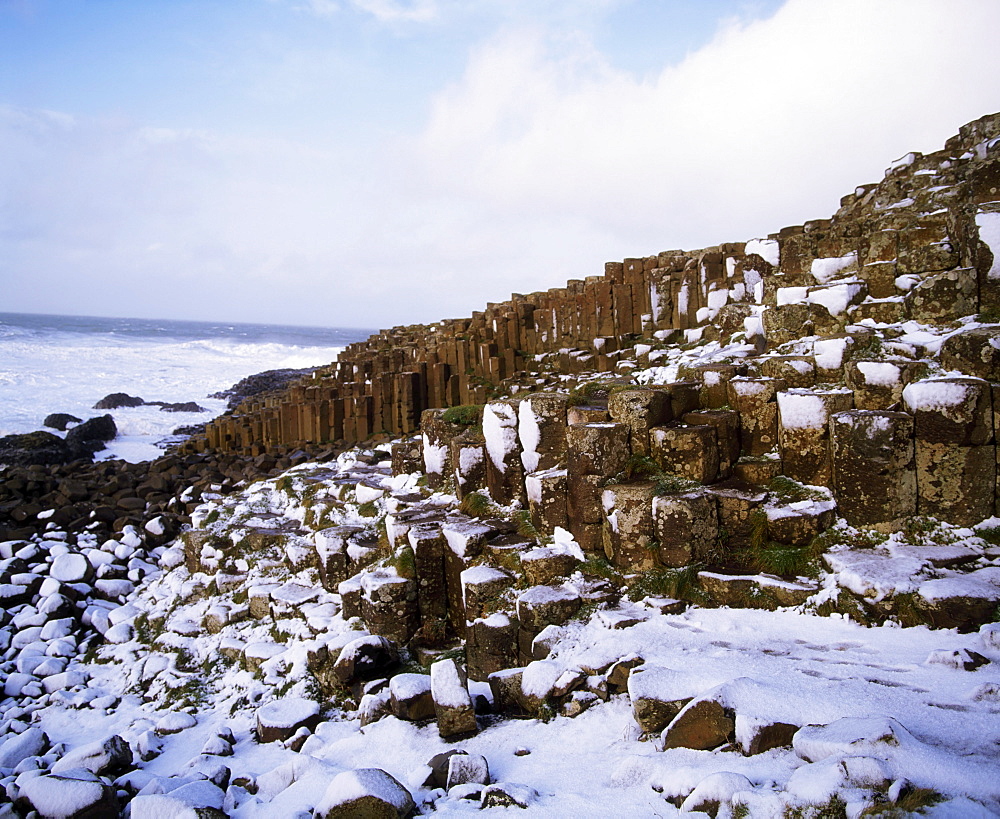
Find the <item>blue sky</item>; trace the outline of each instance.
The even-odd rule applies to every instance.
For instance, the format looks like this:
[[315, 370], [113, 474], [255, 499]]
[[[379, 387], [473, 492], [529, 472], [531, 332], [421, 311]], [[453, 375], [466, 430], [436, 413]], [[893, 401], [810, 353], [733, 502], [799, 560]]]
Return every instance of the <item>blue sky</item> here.
[[1000, 109], [1000, 4], [990, 0], [475, 0], [0, 0], [0, 302], [5, 310], [379, 327], [469, 314], [486, 303], [602, 272], [605, 260], [747, 239], [828, 214], [855, 185], [879, 179], [891, 160], [910, 150], [933, 151], [964, 122]]

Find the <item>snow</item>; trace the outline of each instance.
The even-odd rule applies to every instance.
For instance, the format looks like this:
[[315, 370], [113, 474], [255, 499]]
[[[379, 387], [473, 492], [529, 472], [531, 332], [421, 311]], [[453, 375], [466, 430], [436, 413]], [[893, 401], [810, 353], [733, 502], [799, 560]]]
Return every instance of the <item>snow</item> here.
[[794, 286], [792, 287], [784, 287], [778, 288], [776, 296], [777, 300], [777, 306], [782, 306], [792, 304], [804, 303], [807, 299], [809, 290], [806, 286]]
[[537, 471], [540, 456], [537, 450], [541, 437], [538, 418], [534, 411], [530, 400], [525, 399], [520, 402], [518, 408], [518, 435], [522, 449], [521, 458], [525, 471], [530, 473]]
[[811, 273], [816, 280], [822, 284], [825, 284], [833, 280], [840, 272], [857, 264], [857, 252], [852, 252], [843, 256], [838, 257], [814, 259], [811, 264]]
[[840, 338], [819, 339], [813, 343], [814, 357], [817, 367], [828, 370], [836, 370], [842, 366], [845, 352], [848, 345], [853, 343], [852, 339], [846, 337]]
[[320, 711], [319, 704], [315, 701], [297, 697], [291, 697], [274, 701], [260, 708], [256, 713], [257, 718], [260, 724], [267, 727], [280, 728], [290, 728], [303, 723], [318, 715]]
[[854, 303], [864, 287], [859, 283], [843, 283], [826, 287], [809, 289], [809, 302], [825, 307], [832, 316], [839, 316], [846, 312], [847, 308]]
[[466, 686], [459, 675], [457, 666], [453, 660], [443, 660], [430, 664], [430, 680], [433, 699], [436, 705], [449, 708], [470, 708], [472, 704], [470, 695]]
[[858, 361], [857, 366], [858, 370], [862, 375], [866, 384], [872, 386], [878, 386], [893, 387], [899, 385], [901, 381], [900, 369], [898, 365], [888, 362]]
[[990, 249], [993, 255], [993, 261], [987, 276], [991, 279], [1000, 279], [1000, 212], [978, 212], [974, 218], [979, 229], [979, 237]]
[[422, 437], [423, 443], [423, 457], [425, 468], [425, 472], [439, 475], [443, 473], [448, 453], [448, 448], [447, 444], [433, 444], [428, 436], [425, 432]]
[[772, 239], [752, 239], [745, 244], [744, 251], [745, 255], [757, 254], [770, 264], [776, 268], [779, 264], [779, 241]]
[[781, 425], [786, 429], [822, 429], [828, 424], [828, 414], [827, 403], [824, 399], [824, 395], [829, 394], [816, 392], [806, 389], [793, 389], [777, 393], [777, 400]]
[[509, 404], [499, 403], [486, 404], [483, 414], [483, 434], [485, 439], [487, 451], [495, 467], [501, 472], [505, 471], [508, 456], [517, 449], [517, 413]]
[[969, 394], [970, 384], [968, 380], [960, 381], [940, 379], [926, 379], [908, 384], [904, 389], [902, 395], [904, 403], [911, 412], [920, 411], [940, 411], [945, 413], [965, 403]]

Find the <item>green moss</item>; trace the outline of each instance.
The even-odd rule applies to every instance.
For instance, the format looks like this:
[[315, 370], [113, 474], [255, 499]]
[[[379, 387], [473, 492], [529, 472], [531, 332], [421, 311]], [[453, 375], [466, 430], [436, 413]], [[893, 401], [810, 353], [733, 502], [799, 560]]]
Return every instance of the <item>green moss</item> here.
[[783, 813], [783, 819], [847, 819], [846, 804], [839, 796], [834, 795], [825, 803], [821, 805], [793, 806], [787, 807]]
[[702, 487], [701, 483], [667, 472], [665, 472], [655, 479], [655, 494], [659, 496], [693, 491]]
[[607, 400], [612, 385], [607, 382], [601, 381], [590, 381], [579, 384], [569, 391], [567, 405], [569, 406], [586, 406]]
[[484, 405], [461, 405], [445, 409], [440, 418], [446, 423], [469, 427], [481, 425]]
[[393, 555], [389, 563], [396, 571], [399, 576], [409, 579], [413, 579], [416, 577], [415, 554], [411, 547], [406, 546]]
[[600, 557], [592, 557], [579, 564], [579, 569], [585, 577], [600, 577], [619, 585], [622, 579], [620, 574], [610, 563], [607, 559]]
[[531, 518], [531, 513], [527, 510], [516, 510], [511, 518], [517, 527], [517, 532], [520, 536], [538, 541], [542, 540], [542, 536], [535, 526]]
[[368, 501], [360, 505], [357, 510], [358, 514], [363, 517], [373, 518], [378, 516], [379, 510], [376, 501], [372, 500], [373, 501]]
[[922, 814], [925, 808], [929, 808], [943, 800], [943, 796], [937, 791], [927, 788], [913, 788], [904, 794], [894, 803], [885, 803], [868, 806], [860, 815], [867, 816], [882, 817], [882, 819], [899, 819], [916, 814]]
[[208, 525], [214, 523], [219, 520], [220, 514], [220, 509], [213, 509], [205, 518], [202, 525]]
[[680, 568], [654, 568], [642, 573], [629, 583], [628, 596], [630, 600], [637, 601], [649, 596], [691, 600], [695, 598], [702, 599], [697, 588], [697, 575], [701, 568], [699, 563]]
[[494, 513], [496, 507], [488, 496], [480, 492], [471, 492], [463, 497], [459, 506], [461, 512], [471, 517], [483, 517]]

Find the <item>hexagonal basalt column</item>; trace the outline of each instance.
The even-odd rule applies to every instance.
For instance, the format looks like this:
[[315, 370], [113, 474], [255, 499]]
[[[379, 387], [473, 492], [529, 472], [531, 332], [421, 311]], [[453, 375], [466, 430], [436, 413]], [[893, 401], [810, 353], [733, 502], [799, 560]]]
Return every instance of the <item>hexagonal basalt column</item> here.
[[630, 455], [628, 427], [611, 422], [567, 426], [567, 510], [569, 529], [586, 553], [603, 552], [601, 490], [604, 480], [617, 474], [624, 469]]
[[829, 419], [832, 414], [852, 409], [853, 395], [849, 390], [843, 389], [828, 390], [791, 390], [780, 392], [777, 396], [779, 415], [779, 441], [785, 474], [797, 481], [809, 485], [829, 486], [832, 478], [832, 469], [829, 444]]
[[487, 453], [486, 466], [487, 485], [493, 499], [499, 503], [506, 505], [515, 500], [523, 500], [524, 488], [524, 469], [520, 459], [521, 452], [518, 437], [518, 401], [508, 400], [486, 404], [483, 415], [483, 431]]
[[758, 457], [775, 451], [778, 443], [776, 393], [786, 387], [782, 380], [766, 378], [750, 378], [738, 377], [730, 380], [728, 385], [729, 404], [739, 413], [742, 454], [751, 457]]
[[608, 400], [608, 411], [613, 419], [629, 429], [633, 452], [644, 454], [650, 452], [650, 428], [669, 422], [673, 418], [671, 394], [665, 390], [638, 388], [620, 390], [611, 394]]
[[653, 567], [655, 560], [652, 504], [656, 487], [649, 483], [637, 484], [616, 484], [603, 489], [602, 504], [604, 519], [604, 546], [607, 557], [616, 567], [629, 572], [643, 571]]
[[653, 498], [652, 509], [655, 535], [659, 543], [659, 562], [669, 567], [679, 567], [703, 560], [714, 548], [718, 535], [718, 520], [716, 497], [704, 490], [697, 490], [690, 492], [662, 495]]
[[545, 534], [552, 534], [557, 526], [566, 528], [568, 524], [567, 503], [568, 470], [564, 468], [555, 468], [528, 474], [525, 479], [525, 485], [532, 522], [536, 529]]
[[717, 478], [719, 470], [719, 451], [716, 427], [712, 425], [657, 427], [650, 431], [653, 458], [664, 471], [701, 483], [710, 483]]
[[559, 394], [539, 393], [522, 398], [518, 405], [518, 434], [521, 450], [521, 459], [525, 474], [553, 468], [564, 464], [566, 451], [567, 396]]
[[973, 378], [936, 378], [911, 383], [903, 391], [904, 405], [914, 414], [915, 424], [918, 512], [960, 525], [972, 525], [992, 515], [996, 490], [997, 463], [993, 431], [992, 388], [987, 382]]
[[913, 436], [913, 417], [903, 412], [851, 410], [834, 414], [831, 418], [831, 444], [833, 464], [833, 486], [841, 515], [853, 526], [882, 526], [892, 529], [904, 518], [916, 514], [916, 473]]

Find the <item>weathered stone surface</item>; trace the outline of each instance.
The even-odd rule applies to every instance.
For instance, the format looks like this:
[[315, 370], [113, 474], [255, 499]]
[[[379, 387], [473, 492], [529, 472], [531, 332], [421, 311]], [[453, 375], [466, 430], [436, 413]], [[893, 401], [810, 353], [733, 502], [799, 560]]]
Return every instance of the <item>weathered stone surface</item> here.
[[618, 423], [601, 423], [595, 424], [574, 425], [567, 427], [567, 453], [569, 476], [571, 483], [575, 475], [594, 475], [606, 477], [614, 475], [624, 469], [630, 453], [629, 444], [629, 429], [626, 425]]
[[730, 481], [707, 488], [705, 491], [715, 498], [718, 516], [718, 524], [720, 532], [719, 543], [723, 560], [726, 554], [737, 556], [749, 546], [752, 534], [754, 512], [763, 506], [767, 499], [767, 493], [755, 487], [734, 481]]
[[845, 365], [845, 378], [847, 385], [853, 391], [855, 408], [863, 410], [887, 410], [900, 402], [903, 389], [910, 380], [918, 365], [911, 362], [897, 361], [882, 361], [852, 360]]
[[680, 748], [689, 748], [697, 750], [711, 750], [732, 741], [735, 727], [735, 716], [732, 711], [713, 699], [698, 699], [687, 704], [662, 732], [663, 749]]
[[773, 541], [797, 547], [806, 546], [822, 531], [833, 525], [837, 516], [837, 504], [831, 499], [827, 501], [818, 501], [811, 504], [802, 506], [798, 503], [787, 505], [773, 501], [769, 502], [765, 508], [768, 535]]
[[652, 501], [652, 509], [655, 536], [659, 543], [658, 557], [661, 564], [670, 567], [680, 567], [703, 560], [712, 550], [718, 536], [718, 519], [716, 497], [702, 489], [691, 492], [655, 496]]
[[647, 483], [635, 484], [620, 484], [608, 486], [602, 493], [602, 503], [604, 518], [604, 543], [606, 556], [619, 569], [630, 572], [645, 571], [655, 564], [654, 534], [652, 504], [655, 493], [655, 485]]
[[979, 378], [995, 381], [1000, 377], [1000, 326], [994, 326], [970, 328], [949, 336], [941, 346], [941, 362], [944, 369], [957, 371]]
[[514, 500], [523, 500], [524, 488], [524, 468], [520, 457], [521, 453], [518, 432], [518, 401], [512, 400], [487, 403], [483, 415], [483, 432], [486, 450], [486, 477], [491, 496], [498, 503], [507, 504]]
[[349, 561], [347, 551], [350, 538], [362, 531], [361, 527], [348, 525], [341, 525], [320, 530], [313, 535], [318, 561], [320, 580], [324, 588], [330, 591], [335, 591], [341, 582], [347, 579]]
[[485, 681], [494, 673], [516, 665], [518, 653], [518, 622], [503, 613], [495, 613], [486, 617], [473, 620], [466, 629], [466, 664], [469, 677], [477, 681]]
[[517, 608], [518, 618], [522, 625], [536, 633], [548, 625], [558, 625], [563, 623], [575, 614], [582, 604], [582, 599], [576, 590], [566, 586], [536, 586], [525, 591], [517, 598]]
[[924, 278], [920, 283], [906, 294], [904, 302], [909, 318], [926, 323], [945, 322], [957, 316], [963, 316], [978, 312], [978, 287], [977, 274], [974, 268], [956, 268]]
[[718, 447], [719, 464], [717, 474], [718, 479], [725, 480], [731, 477], [732, 466], [740, 457], [741, 452], [740, 429], [740, 417], [736, 411], [716, 409], [686, 413], [682, 418], [683, 423], [689, 426], [711, 426], [715, 428]]
[[541, 533], [552, 534], [556, 527], [568, 528], [567, 506], [568, 472], [566, 468], [553, 468], [528, 474], [525, 479], [526, 492], [533, 525]]
[[915, 436], [918, 441], [936, 444], [948, 444], [958, 446], [979, 446], [993, 442], [992, 397], [990, 385], [984, 380], [972, 378], [941, 377], [912, 382], [903, 390], [902, 397], [907, 410], [915, 416]]
[[932, 516], [961, 526], [971, 526], [992, 515], [995, 500], [997, 461], [994, 445], [978, 446], [957, 446], [944, 443], [931, 443], [917, 439], [916, 447], [917, 510], [919, 514]]
[[452, 459], [451, 440], [466, 431], [463, 426], [447, 422], [444, 417], [445, 409], [429, 409], [422, 412], [421, 419], [423, 470], [431, 487], [438, 488], [453, 476], [455, 466]]
[[566, 452], [567, 396], [555, 393], [536, 393], [521, 399], [518, 405], [518, 435], [521, 451], [521, 460], [525, 473], [531, 473], [564, 465]]
[[560, 548], [539, 547], [523, 553], [521, 557], [521, 566], [526, 579], [531, 586], [548, 584], [560, 577], [569, 577], [577, 568], [580, 561], [576, 556]]
[[841, 515], [853, 526], [885, 525], [891, 527], [903, 518], [915, 514], [917, 507], [917, 483], [915, 453], [913, 439], [913, 418], [907, 413], [863, 410], [851, 410], [831, 415], [832, 482]]
[[853, 396], [849, 390], [791, 390], [780, 392], [777, 397], [779, 414], [779, 441], [785, 474], [797, 481], [809, 485], [829, 485], [832, 475], [832, 468], [829, 446], [829, 419], [832, 414], [852, 409]]
[[737, 377], [728, 382], [729, 403], [739, 414], [742, 453], [747, 456], [755, 457], [767, 454], [775, 450], [778, 444], [777, 409], [776, 394], [785, 388], [785, 382], [773, 379]]
[[415, 633], [420, 623], [416, 580], [402, 577], [393, 571], [379, 569], [362, 575], [361, 615], [372, 633], [382, 636], [398, 644], [405, 644]]
[[258, 741], [264, 743], [288, 740], [302, 728], [313, 731], [320, 722], [320, 705], [314, 701], [301, 698], [283, 698], [272, 702], [258, 709], [256, 713], [256, 730]]
[[354, 682], [374, 679], [385, 674], [399, 664], [399, 653], [395, 645], [384, 637], [373, 635], [367, 635], [356, 639], [346, 644], [341, 650], [334, 664], [333, 672], [342, 685], [349, 685]]
[[471, 735], [478, 730], [474, 708], [468, 689], [465, 674], [452, 658], [433, 663], [430, 668], [431, 691], [440, 737], [449, 738]]
[[659, 733], [676, 717], [692, 697], [688, 691], [682, 675], [670, 669], [650, 666], [644, 666], [632, 670], [627, 685], [634, 719], [644, 733]]
[[634, 453], [644, 454], [649, 452], [650, 444], [649, 433], [651, 428], [672, 420], [672, 407], [670, 393], [664, 390], [644, 388], [613, 391], [608, 400], [608, 411], [613, 420], [624, 425], [629, 431]]
[[404, 819], [413, 812], [415, 804], [409, 791], [392, 776], [377, 767], [343, 772], [334, 777], [323, 797], [314, 810], [315, 819]]
[[393, 676], [390, 681], [391, 705], [393, 714], [400, 719], [408, 721], [419, 721], [431, 718], [435, 716], [434, 700], [431, 692], [431, 679], [429, 675], [413, 673], [404, 673]]
[[823, 305], [810, 303], [792, 303], [768, 308], [763, 314], [763, 324], [768, 346], [771, 349], [806, 335], [829, 335], [841, 328], [837, 320]]
[[772, 575], [727, 575], [710, 572], [700, 572], [698, 576], [703, 589], [708, 593], [717, 605], [738, 608], [772, 608], [778, 606], [801, 606], [810, 597], [818, 591], [818, 585], [799, 581], [786, 581]]
[[701, 483], [710, 483], [717, 478], [719, 471], [719, 448], [716, 427], [711, 425], [685, 426], [657, 427], [650, 431], [652, 457], [664, 471]]
[[478, 565], [464, 570], [461, 574], [467, 620], [487, 616], [504, 592], [514, 586], [515, 578], [508, 572], [485, 565]]
[[765, 377], [783, 381], [786, 389], [803, 388], [810, 388], [814, 386], [816, 381], [816, 366], [814, 357], [807, 356], [783, 355], [781, 356], [771, 356], [764, 359], [760, 367], [760, 374]]
[[453, 469], [456, 496], [460, 499], [473, 492], [486, 488], [487, 484], [486, 469], [486, 461], [487, 455], [484, 438], [478, 429], [470, 429], [450, 440], [450, 457]]

